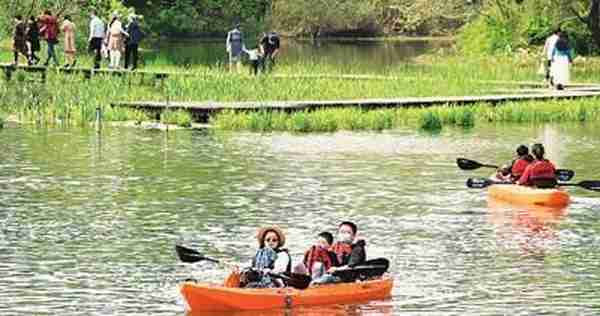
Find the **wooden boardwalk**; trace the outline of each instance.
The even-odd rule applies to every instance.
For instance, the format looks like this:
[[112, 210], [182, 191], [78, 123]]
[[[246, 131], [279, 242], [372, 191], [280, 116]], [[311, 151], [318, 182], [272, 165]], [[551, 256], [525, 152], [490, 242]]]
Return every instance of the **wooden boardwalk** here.
[[471, 96], [425, 97], [412, 97], [388, 99], [337, 100], [325, 101], [263, 101], [241, 102], [175, 102], [141, 101], [115, 102], [110, 105], [116, 107], [125, 107], [145, 110], [159, 114], [165, 110], [187, 110], [202, 121], [207, 120], [210, 115], [224, 110], [249, 111], [265, 110], [270, 111], [298, 111], [325, 108], [358, 107], [369, 109], [380, 108], [425, 107], [440, 105], [466, 105], [478, 103], [485, 103], [496, 104], [506, 102], [537, 100], [567, 99], [600, 97], [600, 90], [585, 90], [566, 90], [560, 91], [548, 90], [548, 92]]
[[97, 69], [81, 67], [49, 67], [34, 65], [33, 66], [21, 65], [16, 66], [12, 64], [2, 63], [0, 67], [4, 72], [6, 81], [11, 81], [14, 72], [21, 71], [40, 74], [40, 78], [42, 82], [46, 81], [48, 71], [49, 72], [55, 72], [67, 74], [83, 74], [84, 78], [89, 79], [96, 75], [105, 75], [116, 76], [133, 75], [142, 77], [142, 81], [145, 76], [151, 77], [156, 80], [163, 80], [168, 78], [172, 74], [168, 72], [159, 72], [140, 70], [131, 71], [131, 70], [120, 69], [116, 70], [110, 69]]

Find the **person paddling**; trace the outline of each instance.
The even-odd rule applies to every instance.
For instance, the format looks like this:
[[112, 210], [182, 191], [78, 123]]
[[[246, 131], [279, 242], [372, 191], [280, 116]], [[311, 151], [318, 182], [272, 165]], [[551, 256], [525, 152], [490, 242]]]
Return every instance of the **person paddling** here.
[[516, 150], [516, 157], [509, 165], [502, 168], [498, 171], [497, 178], [503, 180], [515, 182], [519, 179], [524, 172], [527, 166], [535, 160], [529, 153], [529, 148], [525, 145], [519, 145]]
[[337, 283], [342, 281], [340, 278], [333, 275], [336, 270], [354, 267], [363, 263], [366, 261], [366, 249], [365, 251], [366, 242], [362, 239], [357, 239], [356, 236], [358, 229], [357, 225], [355, 223], [348, 221], [343, 221], [338, 227], [338, 241], [335, 242], [330, 249], [335, 254], [336, 260], [336, 265], [328, 269], [326, 274], [319, 278], [313, 279], [313, 284]]
[[535, 159], [532, 163], [528, 165], [522, 175], [517, 182], [519, 185], [534, 186], [541, 188], [551, 188], [555, 187], [557, 183], [555, 166], [548, 160], [544, 158], [545, 151], [542, 144], [537, 143], [532, 146], [532, 152], [535, 158]]
[[285, 236], [283, 232], [280, 228], [273, 226], [260, 229], [257, 234], [257, 239], [259, 247], [252, 261], [252, 269], [247, 271], [242, 272], [243, 287], [258, 288], [283, 287], [285, 284], [271, 277], [268, 273], [285, 274], [290, 274], [292, 265], [291, 258], [287, 249], [283, 248], [285, 244]]

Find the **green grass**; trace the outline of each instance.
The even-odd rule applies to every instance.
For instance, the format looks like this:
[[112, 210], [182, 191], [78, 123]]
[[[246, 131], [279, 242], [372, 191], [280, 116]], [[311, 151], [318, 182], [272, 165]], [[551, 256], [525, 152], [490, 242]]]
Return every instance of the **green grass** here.
[[600, 97], [591, 99], [544, 101], [510, 102], [500, 106], [492, 106], [488, 104], [482, 103], [471, 106], [456, 106], [450, 105], [425, 108], [403, 108], [399, 109], [363, 110], [358, 108], [326, 109], [291, 113], [273, 112], [262, 111], [249, 113], [226, 111], [213, 118], [212, 123], [218, 130], [248, 130], [258, 132], [283, 131], [300, 132], [333, 132], [341, 130], [381, 130], [399, 128], [421, 129], [434, 132], [441, 130], [445, 126], [452, 126], [466, 128], [470, 128], [478, 124], [501, 123], [521, 123], [534, 124], [550, 122], [600, 122]]
[[[46, 85], [35, 81], [39, 75], [20, 72], [13, 75], [13, 80], [0, 84], [0, 112], [15, 116], [23, 122], [84, 126], [94, 121], [96, 107], [102, 108], [104, 121], [147, 121], [155, 118], [141, 111], [110, 106], [111, 102], [148, 100], [161, 101], [274, 101], [297, 100], [350, 100], [354, 99], [445, 96], [489, 94], [500, 87], [489, 84], [486, 80], [513, 81], [541, 81], [536, 73], [537, 59], [533, 56], [467, 58], [459, 56], [433, 55], [420, 56], [410, 63], [390, 67], [385, 75], [394, 77], [394, 80], [356, 80], [322, 77], [341, 74], [339, 70], [330, 65], [307, 63], [278, 65], [275, 76], [257, 76], [229, 74], [224, 67], [198, 65], [184, 70], [158, 57], [147, 63], [144, 70], [187, 72], [189, 76], [171, 76], [163, 86], [146, 80], [145, 84], [139, 84], [139, 77], [96, 76], [89, 81], [78, 75], [67, 75], [50, 72]], [[381, 130], [406, 126], [434, 130], [450, 125], [468, 127], [487, 122], [598, 121], [597, 106], [590, 100], [511, 103], [497, 107], [478, 105], [470, 107], [438, 107], [423, 109], [378, 110], [366, 111], [360, 108], [326, 109], [289, 114], [276, 112], [223, 113], [211, 121], [218, 129], [231, 130], [317, 132], [331, 132], [339, 130]], [[600, 82], [600, 59], [588, 59], [575, 63], [573, 78], [579, 82]], [[159, 120], [165, 123], [189, 126], [193, 118], [186, 112], [165, 112]], [[92, 66], [91, 56], [81, 55], [79, 65]], [[11, 53], [4, 51], [0, 55], [3, 61], [11, 61]], [[298, 77], [300, 74], [315, 77]]]

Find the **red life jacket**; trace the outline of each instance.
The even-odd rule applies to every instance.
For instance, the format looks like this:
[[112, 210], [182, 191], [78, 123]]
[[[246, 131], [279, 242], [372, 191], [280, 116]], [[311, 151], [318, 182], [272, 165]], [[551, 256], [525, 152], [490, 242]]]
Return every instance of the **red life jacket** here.
[[526, 167], [532, 162], [522, 158], [518, 158], [514, 163], [511, 169], [512, 178], [515, 179], [519, 179], [521, 175], [525, 172]]
[[340, 266], [344, 265], [344, 264], [350, 256], [352, 252], [352, 247], [350, 244], [338, 242], [335, 242], [330, 249], [330, 251], [334, 252], [337, 258], [338, 263]]
[[313, 266], [316, 262], [321, 262], [324, 266], [326, 272], [332, 265], [333, 267], [333, 263], [328, 251], [320, 247], [313, 246], [304, 254], [304, 263], [307, 268], [309, 274], [312, 274], [312, 270]]
[[519, 184], [526, 185], [536, 185], [536, 182], [541, 182], [545, 181], [554, 182], [556, 181], [555, 168], [553, 164], [549, 160], [543, 159], [545, 160], [535, 160], [532, 164], [528, 165], [525, 171], [519, 180]]
[[538, 160], [533, 163], [531, 167], [530, 176], [530, 180], [537, 180], [556, 179], [556, 172], [555, 168], [553, 164], [547, 160]]

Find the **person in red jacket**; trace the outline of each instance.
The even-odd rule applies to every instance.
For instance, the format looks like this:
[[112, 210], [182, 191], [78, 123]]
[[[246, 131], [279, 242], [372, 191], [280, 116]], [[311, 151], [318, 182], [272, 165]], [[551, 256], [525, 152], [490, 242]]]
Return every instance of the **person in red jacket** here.
[[50, 59], [53, 59], [56, 66], [58, 67], [59, 63], [58, 58], [55, 52], [55, 45], [58, 44], [58, 36], [59, 30], [58, 21], [57, 17], [53, 16], [50, 11], [51, 10], [46, 10], [38, 19], [41, 25], [40, 32], [44, 37], [47, 43], [47, 59], [44, 65], [48, 66], [50, 62]]
[[529, 148], [525, 145], [519, 145], [516, 150], [516, 158], [511, 161], [510, 165], [505, 166], [502, 168], [500, 168], [496, 176], [499, 179], [508, 181], [515, 182], [521, 177], [525, 170], [528, 165], [532, 163], [534, 159], [529, 153]]
[[542, 188], [550, 188], [555, 187], [557, 182], [555, 174], [556, 170], [553, 164], [548, 160], [544, 158], [545, 151], [543, 145], [538, 143], [532, 146], [532, 152], [535, 158], [535, 160], [531, 164], [527, 166], [524, 172], [517, 182], [520, 185], [534, 186]]
[[333, 243], [333, 235], [328, 232], [321, 232], [318, 236], [318, 241], [305, 252], [305, 253], [303, 262], [296, 267], [296, 269], [310, 275], [313, 279], [321, 277], [328, 270], [333, 266], [337, 265], [336, 255], [329, 250]]

